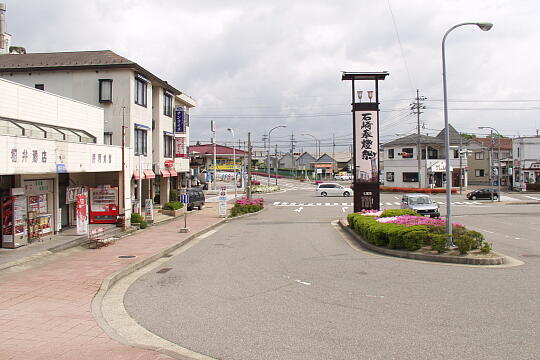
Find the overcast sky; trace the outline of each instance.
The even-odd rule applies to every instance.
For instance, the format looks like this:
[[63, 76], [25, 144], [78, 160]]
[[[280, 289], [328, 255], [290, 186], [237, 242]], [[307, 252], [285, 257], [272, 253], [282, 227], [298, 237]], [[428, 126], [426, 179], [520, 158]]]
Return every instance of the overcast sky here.
[[288, 125], [286, 129], [276, 129], [271, 136], [284, 148], [292, 133], [298, 141], [296, 149], [312, 150], [313, 140], [300, 134], [310, 133], [330, 146], [335, 135], [338, 151], [346, 151], [351, 140], [350, 83], [341, 81], [341, 71], [388, 71], [391, 75], [380, 84], [381, 118], [381, 135], [386, 142], [400, 134], [415, 132], [416, 120], [408, 108], [418, 89], [427, 99], [422, 132], [434, 135], [443, 127], [441, 40], [446, 30], [457, 23], [482, 21], [494, 23], [492, 31], [484, 32], [475, 26], [465, 26], [453, 31], [446, 41], [448, 90], [450, 102], [449, 121], [461, 132], [485, 134], [478, 126], [493, 126], [505, 135], [533, 135], [540, 126], [540, 85], [537, 68], [540, 61], [538, 20], [540, 2], [531, 0], [498, 1], [460, 0], [445, 1], [431, 0], [326, 0], [219, 1], [127, 0], [0, 0], [7, 4], [7, 27], [13, 38], [13, 45], [25, 46], [28, 52], [43, 52], [109, 49], [136, 62], [197, 100], [199, 106], [192, 113], [192, 140], [209, 141], [210, 118], [217, 120], [218, 142], [230, 141], [231, 137], [224, 129], [233, 127], [237, 138], [245, 140], [249, 130], [259, 146], [263, 135], [276, 125]]

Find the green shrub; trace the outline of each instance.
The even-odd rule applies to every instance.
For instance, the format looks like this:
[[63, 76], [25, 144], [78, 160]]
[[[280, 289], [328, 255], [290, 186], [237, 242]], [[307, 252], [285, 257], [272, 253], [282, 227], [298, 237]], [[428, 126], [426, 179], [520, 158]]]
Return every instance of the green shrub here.
[[465, 234], [470, 237], [474, 240], [474, 243], [472, 249], [478, 249], [482, 247], [484, 240], [484, 236], [480, 233], [476, 231], [472, 230], [468, 230]]
[[148, 225], [146, 221], [144, 220], [140, 222], [140, 229], [145, 229]]
[[177, 210], [183, 208], [184, 204], [178, 201], [171, 201], [167, 203], [163, 206], [164, 211], [165, 210]]
[[454, 238], [454, 242], [458, 249], [461, 254], [465, 254], [471, 250], [472, 250], [474, 245], [476, 244], [475, 239], [471, 236], [465, 234]]
[[447, 245], [447, 235], [445, 234], [431, 234], [431, 236], [430, 240], [432, 249], [437, 251], [438, 253], [442, 253], [448, 250]]
[[140, 223], [144, 221], [144, 219], [140, 214], [136, 213], [132, 213], [131, 216], [131, 223]]
[[413, 210], [409, 209], [387, 209], [382, 212], [381, 217], [391, 217], [405, 215], [421, 216]]
[[481, 252], [486, 254], [489, 253], [492, 249], [492, 245], [484, 241], [481, 246], [480, 248]]
[[251, 204], [247, 205], [235, 204], [232, 209], [231, 207], [230, 217], [233, 217], [249, 213], [251, 213], [259, 211], [263, 209], [263, 205], [259, 205]]
[[404, 235], [404, 241], [403, 239], [404, 246], [407, 250], [414, 251], [420, 249], [423, 245], [424, 247], [424, 240], [429, 237], [427, 231], [418, 230], [414, 230], [409, 232]]
[[178, 201], [178, 194], [177, 190], [173, 189], [171, 189], [170, 192], [169, 196], [169, 200], [170, 202], [177, 201]]

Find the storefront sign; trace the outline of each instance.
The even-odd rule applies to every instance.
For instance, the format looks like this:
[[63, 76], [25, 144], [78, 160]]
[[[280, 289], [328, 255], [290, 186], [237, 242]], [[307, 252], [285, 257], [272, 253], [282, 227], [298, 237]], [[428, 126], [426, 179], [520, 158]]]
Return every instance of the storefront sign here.
[[178, 133], [184, 133], [185, 131], [185, 112], [183, 107], [179, 106], [178, 105], [175, 109], [175, 132]]
[[175, 157], [182, 157], [180, 158], [186, 157], [185, 142], [185, 138], [184, 138], [179, 137], [175, 138]]
[[24, 195], [25, 193], [25, 189], [23, 188], [11, 188], [11, 195], [15, 196], [18, 195]]
[[76, 205], [75, 212], [76, 210], [77, 230], [77, 234], [83, 235], [88, 233], [88, 225], [87, 202], [87, 198], [85, 194], [81, 194], [76, 196]]
[[221, 217], [226, 217], [227, 213], [227, 191], [226, 187], [221, 187], [219, 195], [219, 204], [218, 209], [220, 218]]
[[355, 116], [356, 125], [355, 126], [356, 133], [355, 134], [356, 154], [355, 155], [357, 176], [356, 180], [359, 182], [378, 182], [378, 149], [379, 145], [378, 132], [378, 115], [377, 111], [356, 111]]
[[68, 204], [76, 202], [77, 196], [78, 195], [83, 194], [85, 191], [85, 189], [86, 188], [78, 186], [80, 187], [68, 187], [66, 190], [66, 204]]
[[153, 200], [151, 199], [146, 199], [145, 202], [145, 220], [151, 222], [153, 221]]
[[25, 148], [21, 150], [17, 148], [12, 148], [9, 154], [11, 162], [15, 163], [19, 162], [26, 163], [36, 163], [40, 162], [45, 163], [47, 162], [47, 151], [42, 151], [33, 149], [29, 150], [30, 149]]
[[[234, 164], [232, 159], [216, 159], [216, 166], [217, 170], [234, 170]], [[236, 159], [236, 169], [240, 169], [241, 167], [241, 159]], [[213, 162], [210, 166], [210, 169], [214, 169]]]
[[172, 168], [174, 165], [174, 161], [172, 160], [166, 160], [164, 163], [165, 167], [168, 168]]
[[60, 174], [61, 173], [67, 173], [67, 171], [65, 165], [66, 164], [56, 164], [56, 172]]
[[24, 183], [25, 193], [28, 194], [33, 194], [49, 192], [53, 192], [53, 180], [48, 179], [46, 180], [25, 180]]

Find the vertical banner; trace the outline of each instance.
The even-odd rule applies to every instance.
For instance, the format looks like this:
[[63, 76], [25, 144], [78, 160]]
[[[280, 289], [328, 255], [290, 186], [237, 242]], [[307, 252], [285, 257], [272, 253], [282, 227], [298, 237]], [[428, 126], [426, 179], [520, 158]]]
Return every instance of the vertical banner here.
[[355, 111], [356, 131], [355, 137], [356, 143], [356, 152], [355, 156], [356, 162], [355, 166], [357, 182], [378, 182], [378, 150], [379, 146], [378, 131], [378, 124], [377, 111]]
[[75, 211], [76, 209], [77, 230], [77, 234], [81, 235], [88, 234], [88, 225], [87, 202], [87, 196], [84, 194], [78, 194], [76, 200], [76, 206]]
[[176, 137], [178, 138], [175, 138], [175, 157], [177, 158], [181, 158], [186, 157], [185, 144], [185, 138], [180, 137]]
[[219, 204], [218, 208], [220, 217], [226, 217], [227, 213], [227, 188], [223, 186], [224, 187], [221, 187], [218, 199], [219, 200]]
[[[380, 195], [378, 173], [379, 175], [378, 162], [379, 150], [378, 127], [378, 112], [375, 110], [360, 111], [360, 108], [355, 113], [355, 134], [354, 134], [356, 146], [354, 170], [356, 173], [356, 182], [354, 186], [355, 198], [355, 211], [359, 211], [359, 209], [379, 209]], [[361, 103], [360, 106], [365, 105]]]
[[185, 112], [183, 107], [181, 106], [176, 106], [175, 109], [175, 132], [178, 133], [185, 133]]
[[153, 200], [151, 199], [146, 199], [145, 202], [145, 220], [148, 222], [152, 223], [153, 221]]

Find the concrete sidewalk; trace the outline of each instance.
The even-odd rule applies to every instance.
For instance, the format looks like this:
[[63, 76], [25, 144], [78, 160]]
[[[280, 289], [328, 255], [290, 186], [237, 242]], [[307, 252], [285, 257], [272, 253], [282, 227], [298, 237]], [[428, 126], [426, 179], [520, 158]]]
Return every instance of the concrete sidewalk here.
[[[0, 271], [0, 330], [2, 337], [0, 344], [0, 359], [116, 359], [120, 360], [145, 359], [170, 359], [170, 357], [154, 351], [130, 347], [111, 339], [97, 324], [91, 312], [91, 302], [106, 277], [133, 263], [143, 260], [199, 232], [224, 220], [217, 215], [217, 204], [209, 204], [204, 210], [188, 215], [188, 225], [191, 229], [191, 233], [179, 233], [179, 228], [183, 227], [183, 217], [139, 231], [118, 241], [114, 244], [97, 250], [79, 248], [50, 256], [47, 261], [21, 271], [14, 267]], [[122, 256], [136, 256], [126, 258]]]

